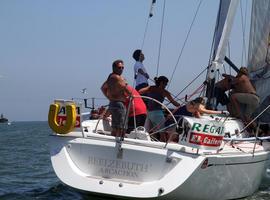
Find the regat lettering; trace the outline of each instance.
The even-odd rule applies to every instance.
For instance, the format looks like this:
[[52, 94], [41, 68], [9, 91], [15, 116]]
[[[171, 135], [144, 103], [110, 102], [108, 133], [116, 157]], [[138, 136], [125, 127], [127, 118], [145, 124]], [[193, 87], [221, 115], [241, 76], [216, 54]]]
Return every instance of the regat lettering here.
[[215, 124], [203, 124], [205, 125], [198, 123], [193, 123], [192, 127], [192, 131], [196, 132], [205, 133], [209, 133], [217, 135], [222, 135], [224, 131], [224, 127], [213, 125]]

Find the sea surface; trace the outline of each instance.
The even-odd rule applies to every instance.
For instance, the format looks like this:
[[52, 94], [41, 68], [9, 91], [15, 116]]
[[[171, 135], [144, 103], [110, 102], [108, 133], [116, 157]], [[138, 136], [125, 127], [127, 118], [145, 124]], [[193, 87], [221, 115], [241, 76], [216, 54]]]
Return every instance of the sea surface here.
[[[48, 141], [51, 131], [46, 122], [12, 122], [12, 125], [0, 124], [0, 200], [9, 200], [32, 199], [69, 200], [105, 200], [112, 199], [114, 198], [109, 198], [94, 196], [77, 191], [61, 183], [59, 179], [56, 176], [51, 166]], [[241, 199], [244, 200], [270, 200], [270, 169], [269, 170], [258, 191], [252, 196]]]

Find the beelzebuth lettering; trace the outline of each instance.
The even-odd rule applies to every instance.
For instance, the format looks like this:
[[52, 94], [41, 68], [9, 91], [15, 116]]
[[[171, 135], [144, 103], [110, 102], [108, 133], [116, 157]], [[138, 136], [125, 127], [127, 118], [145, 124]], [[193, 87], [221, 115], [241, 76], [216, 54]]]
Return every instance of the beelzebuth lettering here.
[[130, 162], [118, 160], [112, 160], [100, 158], [94, 157], [89, 157], [88, 160], [88, 164], [105, 168], [108, 168], [111, 172], [112, 170], [110, 169], [125, 170], [126, 170], [134, 172], [142, 172], [147, 173], [149, 169], [149, 164], [141, 163]]

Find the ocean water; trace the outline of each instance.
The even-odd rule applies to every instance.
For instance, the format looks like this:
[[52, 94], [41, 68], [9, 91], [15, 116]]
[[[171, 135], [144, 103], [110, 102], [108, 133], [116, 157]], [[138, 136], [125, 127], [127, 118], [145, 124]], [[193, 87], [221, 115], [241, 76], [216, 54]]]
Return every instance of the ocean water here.
[[[94, 196], [84, 193], [82, 193], [63, 184], [60, 181], [56, 176], [52, 168], [50, 160], [48, 141], [51, 131], [46, 122], [14, 122], [9, 126], [6, 124], [0, 124], [0, 200], [41, 199], [60, 200], [81, 200], [106, 200], [114, 198], [109, 198]], [[241, 199], [244, 200], [270, 200], [270, 171], [264, 179], [258, 191], [252, 196]]]

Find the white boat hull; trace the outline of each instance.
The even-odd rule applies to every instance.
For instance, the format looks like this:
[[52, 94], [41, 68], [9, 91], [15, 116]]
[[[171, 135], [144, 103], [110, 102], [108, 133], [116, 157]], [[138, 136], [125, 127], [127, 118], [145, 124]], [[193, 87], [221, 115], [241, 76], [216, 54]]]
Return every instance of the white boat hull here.
[[[72, 187], [77, 189], [102, 195], [108, 195], [115, 196], [119, 198], [162, 199], [231, 199], [249, 196], [257, 190], [260, 184], [262, 176], [265, 172], [265, 167], [269, 153], [260, 146], [256, 147], [254, 156], [250, 153], [244, 152], [231, 147], [223, 147], [229, 152], [210, 153], [196, 154], [196, 151], [192, 149], [188, 151], [185, 147], [178, 144], [168, 144], [167, 148], [164, 148], [164, 143], [144, 141], [138, 141], [130, 139], [126, 139], [122, 144], [122, 150], [119, 150], [119, 146], [114, 137], [95, 134], [89, 134], [87, 138], [83, 138], [78, 131], [67, 136], [54, 135], [50, 137], [51, 155], [51, 159], [53, 167], [57, 175], [62, 182]], [[206, 159], [209, 159], [206, 168], [201, 167]], [[252, 149], [254, 144], [247, 144], [243, 149], [247, 148]]]

